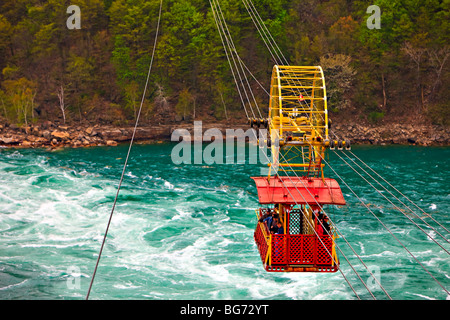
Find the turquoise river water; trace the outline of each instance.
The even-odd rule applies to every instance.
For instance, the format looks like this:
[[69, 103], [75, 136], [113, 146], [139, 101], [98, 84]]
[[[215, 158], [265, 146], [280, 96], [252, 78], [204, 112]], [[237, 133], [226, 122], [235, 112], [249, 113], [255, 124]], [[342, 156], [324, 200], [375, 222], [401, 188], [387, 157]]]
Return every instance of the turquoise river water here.
[[[339, 181], [348, 206], [325, 209], [343, 236], [338, 241], [342, 273], [269, 273], [264, 271], [253, 237], [256, 220], [254, 211], [258, 206], [256, 189], [250, 176], [258, 175], [262, 165], [236, 161], [232, 164], [174, 164], [171, 159], [172, 143], [134, 145], [102, 256], [89, 299], [187, 299], [304, 300], [309, 299], [352, 300], [357, 298], [349, 283], [361, 299], [373, 299], [363, 282], [377, 299], [389, 299], [353, 252], [357, 253], [392, 299], [422, 300], [427, 299], [448, 300], [446, 290], [450, 289], [449, 229], [450, 223], [450, 188], [447, 182], [450, 166], [450, 147], [382, 146], [354, 146], [351, 151], [433, 217], [420, 219], [406, 210], [398, 211], [394, 206], [401, 206], [393, 197], [390, 204], [383, 196], [389, 194], [372, 181], [382, 192], [378, 193], [337, 156], [336, 152], [345, 157], [344, 151], [333, 151], [328, 155], [331, 166], [371, 209], [371, 214], [333, 172], [327, 169], [327, 175]], [[0, 300], [31, 299], [85, 299], [117, 189], [128, 145], [114, 147], [96, 147], [53, 151], [25, 149], [18, 150], [0, 149]], [[399, 198], [414, 209], [409, 201]], [[424, 213], [414, 210], [421, 218]], [[353, 251], [343, 238], [351, 244]]]

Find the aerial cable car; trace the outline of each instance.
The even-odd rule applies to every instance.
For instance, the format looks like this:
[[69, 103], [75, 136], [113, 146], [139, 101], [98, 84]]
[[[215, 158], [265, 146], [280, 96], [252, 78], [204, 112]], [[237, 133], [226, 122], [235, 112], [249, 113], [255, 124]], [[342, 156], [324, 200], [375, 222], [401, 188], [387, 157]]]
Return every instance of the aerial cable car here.
[[[326, 92], [323, 72], [321, 66], [286, 66], [274, 65], [272, 73], [268, 121], [269, 137], [271, 156], [268, 176], [252, 177], [255, 183], [261, 207], [256, 210], [257, 221], [254, 237], [265, 270], [272, 272], [336, 272], [339, 267], [339, 261], [335, 246], [337, 235], [333, 227], [328, 224], [322, 207], [328, 205], [345, 205], [346, 203], [339, 185], [335, 180], [324, 176], [324, 165], [322, 161], [325, 155], [325, 150], [331, 146], [328, 134], [328, 121]], [[280, 228], [274, 227], [275, 220]]]

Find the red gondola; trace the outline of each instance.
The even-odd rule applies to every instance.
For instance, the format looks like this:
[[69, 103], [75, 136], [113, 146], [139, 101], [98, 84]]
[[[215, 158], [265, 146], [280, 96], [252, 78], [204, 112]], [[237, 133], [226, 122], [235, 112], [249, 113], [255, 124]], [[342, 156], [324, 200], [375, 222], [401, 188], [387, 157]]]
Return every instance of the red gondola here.
[[[336, 143], [330, 143], [328, 132], [328, 122], [327, 101], [324, 76], [321, 67], [282, 66], [276, 65], [273, 69], [271, 83], [268, 122], [268, 140], [270, 143], [271, 157], [269, 165], [269, 174], [264, 177], [254, 177], [260, 204], [267, 207], [256, 210], [258, 220], [254, 236], [264, 266], [267, 271], [278, 272], [336, 272], [340, 266], [335, 246], [336, 234], [326, 220], [327, 217], [323, 209], [323, 205], [346, 205], [341, 189], [335, 180], [324, 177], [324, 164], [325, 150]], [[275, 215], [279, 218], [281, 232], [270, 229]]]
[[[260, 204], [270, 206], [266, 208], [261, 208], [256, 211], [258, 221], [254, 235], [255, 240], [264, 266], [267, 271], [278, 272], [337, 272], [339, 263], [335, 248], [335, 235], [332, 230], [318, 234], [316, 228], [319, 224], [319, 220], [323, 215], [319, 208], [326, 204], [335, 205], [346, 205], [340, 187], [334, 179], [304, 178], [286, 176], [269, 179], [265, 177], [251, 177], [256, 183]], [[284, 232], [283, 234], [276, 234], [270, 233], [268, 226], [264, 219], [272, 214], [279, 216]], [[311, 205], [313, 203], [318, 204], [317, 206]], [[323, 219], [322, 223], [327, 223]]]

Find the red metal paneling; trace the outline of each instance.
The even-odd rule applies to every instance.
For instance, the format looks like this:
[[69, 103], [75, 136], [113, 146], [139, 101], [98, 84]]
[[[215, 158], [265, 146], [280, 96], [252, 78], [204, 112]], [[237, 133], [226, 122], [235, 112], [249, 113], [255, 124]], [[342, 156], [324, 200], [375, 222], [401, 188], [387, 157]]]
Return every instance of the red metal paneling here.
[[255, 231], [254, 236], [255, 241], [258, 247], [259, 253], [260, 251], [260, 256], [263, 263], [264, 263], [268, 248], [268, 246], [265, 238], [263, 234], [261, 229], [260, 224], [258, 224]]
[[[338, 269], [338, 263], [334, 262], [331, 256], [333, 241], [329, 235], [322, 236], [319, 241], [316, 235], [293, 235], [285, 234], [281, 235], [271, 234], [271, 265], [267, 260], [266, 270], [273, 272], [295, 271], [310, 272], [336, 272]], [[258, 224], [254, 234], [255, 241], [259, 251], [262, 262], [265, 263], [265, 259], [269, 248], [265, 238], [261, 229], [261, 225]]]
[[275, 203], [290, 204], [316, 204], [314, 203], [324, 204], [345, 205], [346, 203], [338, 183], [334, 179], [326, 178], [324, 181], [320, 178], [292, 177], [283, 176], [270, 178], [270, 183], [266, 177], [252, 177], [256, 184], [260, 204], [271, 204]]
[[330, 236], [322, 236], [320, 241], [315, 235], [272, 235], [272, 264], [283, 264], [322, 265], [331, 265], [332, 261], [331, 255], [332, 251], [332, 240]]
[[328, 235], [324, 235], [326, 236], [321, 236], [320, 239], [316, 238], [317, 261], [316, 264], [319, 265], [331, 265], [332, 263], [332, 259], [331, 255], [332, 251], [332, 238]]
[[302, 258], [302, 263], [305, 264], [315, 264], [315, 257], [316, 259], [315, 250], [315, 240], [316, 236], [314, 235], [300, 235], [303, 239], [303, 249], [304, 247]]
[[289, 238], [289, 264], [302, 264], [303, 262], [303, 237], [300, 235], [290, 235]]
[[287, 264], [287, 256], [288, 252], [287, 241], [287, 237], [284, 235], [279, 235], [273, 234], [272, 237], [272, 253], [271, 258], [272, 264]]

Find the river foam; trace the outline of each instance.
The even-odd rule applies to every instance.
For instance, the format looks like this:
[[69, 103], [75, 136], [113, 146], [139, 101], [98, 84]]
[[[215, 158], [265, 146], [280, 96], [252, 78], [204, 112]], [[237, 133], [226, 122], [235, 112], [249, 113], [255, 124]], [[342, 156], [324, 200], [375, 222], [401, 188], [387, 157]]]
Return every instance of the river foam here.
[[[177, 166], [170, 163], [171, 145], [136, 146], [116, 206], [92, 294], [92, 298], [103, 299], [290, 299], [357, 299], [344, 277], [349, 280], [363, 300], [371, 298], [341, 253], [342, 273], [318, 274], [268, 273], [264, 270], [253, 239], [255, 220], [254, 210], [258, 205], [256, 191], [250, 176], [259, 173], [258, 165]], [[123, 163], [121, 155], [127, 149], [120, 147], [113, 148], [74, 149], [51, 153], [40, 150], [1, 150], [0, 173], [0, 268], [0, 299], [80, 299], [86, 294], [112, 207]], [[330, 209], [330, 217], [363, 260], [379, 277], [392, 296], [398, 299], [446, 299], [445, 295], [389, 233], [348, 190], [343, 188], [348, 203], [347, 207]], [[397, 157], [399, 152], [379, 147], [359, 150], [353, 151], [365, 159], [370, 159], [375, 170], [379, 170], [407, 194], [424, 200], [420, 205], [445, 225], [449, 224], [448, 187], [444, 184], [436, 193], [436, 185], [426, 187], [421, 182], [425, 177], [439, 174], [446, 164], [438, 161], [436, 171], [423, 171], [412, 180], [394, 179], [403, 172], [407, 177], [415, 169], [413, 161], [422, 167], [424, 159], [413, 152], [408, 163]], [[363, 197], [378, 218], [429, 268], [447, 285], [449, 280], [448, 257], [389, 203], [381, 202], [382, 197], [356, 178], [334, 158], [332, 162]], [[367, 284], [371, 283], [370, 276], [341, 238], [338, 244]], [[446, 158], [447, 150], [422, 148], [423, 152], [437, 153], [429, 156], [435, 159]], [[376, 298], [386, 298], [381, 290], [375, 288]], [[427, 229], [431, 236], [436, 237], [436, 232]], [[388, 162], [391, 171], [383, 172]]]

